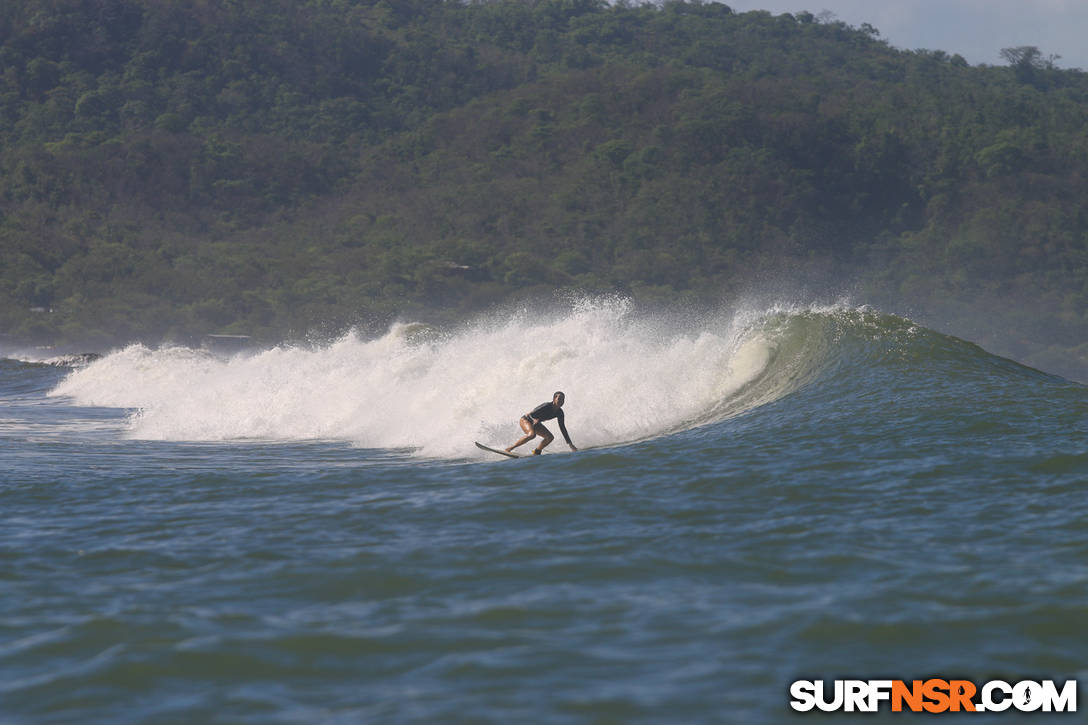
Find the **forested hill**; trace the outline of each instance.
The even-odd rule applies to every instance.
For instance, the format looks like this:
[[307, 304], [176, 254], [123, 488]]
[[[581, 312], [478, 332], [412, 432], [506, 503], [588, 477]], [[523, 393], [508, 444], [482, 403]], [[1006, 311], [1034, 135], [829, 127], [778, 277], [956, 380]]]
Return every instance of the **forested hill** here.
[[854, 299], [908, 314], [1043, 368], [1088, 379], [1088, 73], [1060, 69], [1035, 47], [1008, 49], [1001, 65], [974, 67], [941, 51], [902, 51], [890, 47], [876, 30], [802, 14], [734, 13], [725, 4], [677, 2], [640, 6], [579, 0], [462, 3], [421, 0], [24, 0], [0, 4], [0, 338], [102, 345], [129, 339], [185, 339], [207, 332], [240, 332], [271, 338], [382, 323], [395, 315], [454, 318], [503, 301], [560, 290], [619, 291], [652, 302], [711, 301], [757, 295], [852, 293]]

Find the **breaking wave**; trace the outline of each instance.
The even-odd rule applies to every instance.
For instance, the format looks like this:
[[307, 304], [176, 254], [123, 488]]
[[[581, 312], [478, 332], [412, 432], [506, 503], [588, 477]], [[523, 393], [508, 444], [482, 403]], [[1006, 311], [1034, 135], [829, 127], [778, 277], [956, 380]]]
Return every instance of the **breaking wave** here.
[[561, 389], [566, 393], [567, 428], [578, 447], [608, 446], [657, 437], [732, 417], [780, 399], [805, 386], [834, 377], [838, 368], [871, 366], [931, 353], [935, 347], [978, 349], [912, 324], [909, 320], [847, 305], [735, 311], [702, 316], [639, 313], [625, 298], [600, 298], [573, 303], [562, 312], [535, 317], [521, 311], [478, 320], [448, 332], [417, 323], [398, 323], [377, 339], [363, 339], [354, 332], [321, 346], [287, 346], [227, 357], [184, 347], [149, 348], [136, 343], [73, 371], [50, 394], [71, 397], [77, 404], [132, 409], [127, 432], [134, 439], [201, 441], [234, 440], [344, 440], [368, 448], [409, 448], [426, 457], [461, 458], [473, 454], [472, 439], [504, 445], [518, 438], [517, 418]]

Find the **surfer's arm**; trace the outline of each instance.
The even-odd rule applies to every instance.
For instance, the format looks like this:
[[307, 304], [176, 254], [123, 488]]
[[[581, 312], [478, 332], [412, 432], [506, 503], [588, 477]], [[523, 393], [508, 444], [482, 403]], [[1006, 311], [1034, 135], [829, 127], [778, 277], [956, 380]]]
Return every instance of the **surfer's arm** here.
[[577, 449], [572, 442], [565, 426], [565, 417], [562, 411], [560, 410], [557, 416], [557, 422], [561, 432], [562, 433], [567, 444], [573, 451], [577, 451]]

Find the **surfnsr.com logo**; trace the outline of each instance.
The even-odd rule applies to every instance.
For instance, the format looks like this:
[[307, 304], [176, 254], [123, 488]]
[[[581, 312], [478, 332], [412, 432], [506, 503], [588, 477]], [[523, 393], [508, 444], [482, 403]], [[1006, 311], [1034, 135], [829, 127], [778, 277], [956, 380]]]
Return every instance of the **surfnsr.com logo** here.
[[886, 702], [892, 712], [920, 712], [935, 713], [958, 712], [1077, 712], [1077, 680], [1068, 680], [1060, 687], [1052, 680], [1033, 681], [1025, 680], [1013, 684], [1000, 680], [991, 680], [979, 686], [969, 680], [949, 680], [933, 678], [925, 680], [836, 680], [829, 684], [821, 680], [797, 680], [790, 685], [791, 709], [801, 712], [817, 710], [825, 712], [878, 712]]

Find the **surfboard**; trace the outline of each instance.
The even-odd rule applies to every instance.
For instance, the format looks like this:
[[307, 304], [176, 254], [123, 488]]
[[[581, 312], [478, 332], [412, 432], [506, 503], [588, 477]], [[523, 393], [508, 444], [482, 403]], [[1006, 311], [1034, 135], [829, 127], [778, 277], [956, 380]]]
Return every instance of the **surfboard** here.
[[481, 449], [487, 451], [511, 458], [520, 458], [521, 456], [499, 449], [492, 448], [488, 446], [482, 444], [478, 442], [475, 442], [476, 446]]

